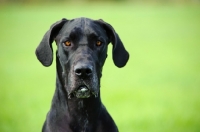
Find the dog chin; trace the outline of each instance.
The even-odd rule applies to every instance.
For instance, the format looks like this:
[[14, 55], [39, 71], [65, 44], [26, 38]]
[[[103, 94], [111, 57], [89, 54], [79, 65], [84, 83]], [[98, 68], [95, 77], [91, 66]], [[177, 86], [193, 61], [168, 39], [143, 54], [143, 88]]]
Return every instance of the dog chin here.
[[73, 96], [74, 97], [82, 99], [86, 98], [95, 97], [95, 98], [98, 97], [98, 92], [93, 92], [89, 89], [91, 88], [89, 88], [85, 85], [82, 85], [78, 87], [77, 90], [76, 90], [70, 94], [69, 95], [68, 97], [70, 100]]

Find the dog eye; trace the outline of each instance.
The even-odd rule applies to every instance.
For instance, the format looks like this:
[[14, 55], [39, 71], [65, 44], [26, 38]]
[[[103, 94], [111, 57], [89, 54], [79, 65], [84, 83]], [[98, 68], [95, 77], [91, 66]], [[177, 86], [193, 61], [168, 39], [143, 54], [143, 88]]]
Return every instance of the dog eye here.
[[71, 46], [71, 42], [70, 41], [66, 41], [65, 43], [64, 41], [65, 46]]
[[101, 46], [102, 44], [102, 42], [98, 40], [97, 42], [96, 40], [96, 46]]

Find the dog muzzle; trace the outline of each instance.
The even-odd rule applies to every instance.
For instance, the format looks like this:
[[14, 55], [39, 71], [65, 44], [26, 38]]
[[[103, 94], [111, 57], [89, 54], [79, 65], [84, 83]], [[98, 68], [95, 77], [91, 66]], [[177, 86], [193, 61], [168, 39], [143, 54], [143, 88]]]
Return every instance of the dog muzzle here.
[[77, 90], [70, 94], [69, 98], [71, 98], [72, 96], [71, 95], [73, 95], [73, 97], [74, 97], [79, 98], [88, 98], [92, 96], [96, 97], [94, 98], [98, 97], [98, 93], [92, 92], [87, 86], [83, 85], [84, 86], [80, 86]]
[[91, 95], [91, 93], [89, 89], [85, 86], [80, 86], [78, 90], [74, 92], [74, 95], [78, 98], [89, 98]]

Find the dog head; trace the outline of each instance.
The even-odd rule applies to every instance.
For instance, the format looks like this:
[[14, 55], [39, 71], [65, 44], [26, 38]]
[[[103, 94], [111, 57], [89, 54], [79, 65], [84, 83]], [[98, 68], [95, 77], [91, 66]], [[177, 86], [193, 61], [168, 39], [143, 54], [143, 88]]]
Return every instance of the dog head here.
[[75, 96], [78, 98], [88, 98], [92, 96], [97, 97], [100, 89], [100, 81], [102, 69], [107, 56], [107, 45], [111, 42], [113, 46], [113, 59], [114, 63], [117, 67], [121, 67], [125, 66], [129, 58], [129, 54], [124, 47], [118, 35], [110, 24], [107, 23], [102, 20], [93, 20], [86, 18], [77, 18], [72, 20], [63, 19], [53, 24], [50, 28], [46, 33], [43, 38], [36, 50], [36, 55], [39, 61], [45, 66], [51, 66], [53, 59], [53, 54], [52, 43], [55, 39], [57, 46], [57, 72], [60, 71], [61, 72], [60, 77], [62, 84], [67, 92], [70, 98]]

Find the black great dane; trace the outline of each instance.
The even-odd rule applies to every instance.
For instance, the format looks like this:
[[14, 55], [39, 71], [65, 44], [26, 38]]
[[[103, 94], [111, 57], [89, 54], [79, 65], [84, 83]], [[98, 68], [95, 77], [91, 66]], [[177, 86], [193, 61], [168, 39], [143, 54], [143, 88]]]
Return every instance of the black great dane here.
[[117, 132], [118, 130], [113, 120], [102, 103], [100, 97], [100, 79], [102, 75], [102, 69], [107, 56], [107, 48], [109, 43], [111, 42], [113, 46], [112, 55], [114, 63], [117, 67], [121, 67], [125, 66], [129, 58], [129, 55], [119, 37], [111, 25], [101, 20], [93, 20], [86, 18], [77, 18], [71, 20], [63, 19], [54, 23], [46, 33], [36, 50], [36, 55], [39, 61], [45, 66], [51, 66], [53, 59], [53, 53], [52, 44], [55, 39], [57, 45], [56, 58], [56, 68], [57, 72], [56, 83], [56, 88], [51, 107], [43, 127], [42, 132]]

